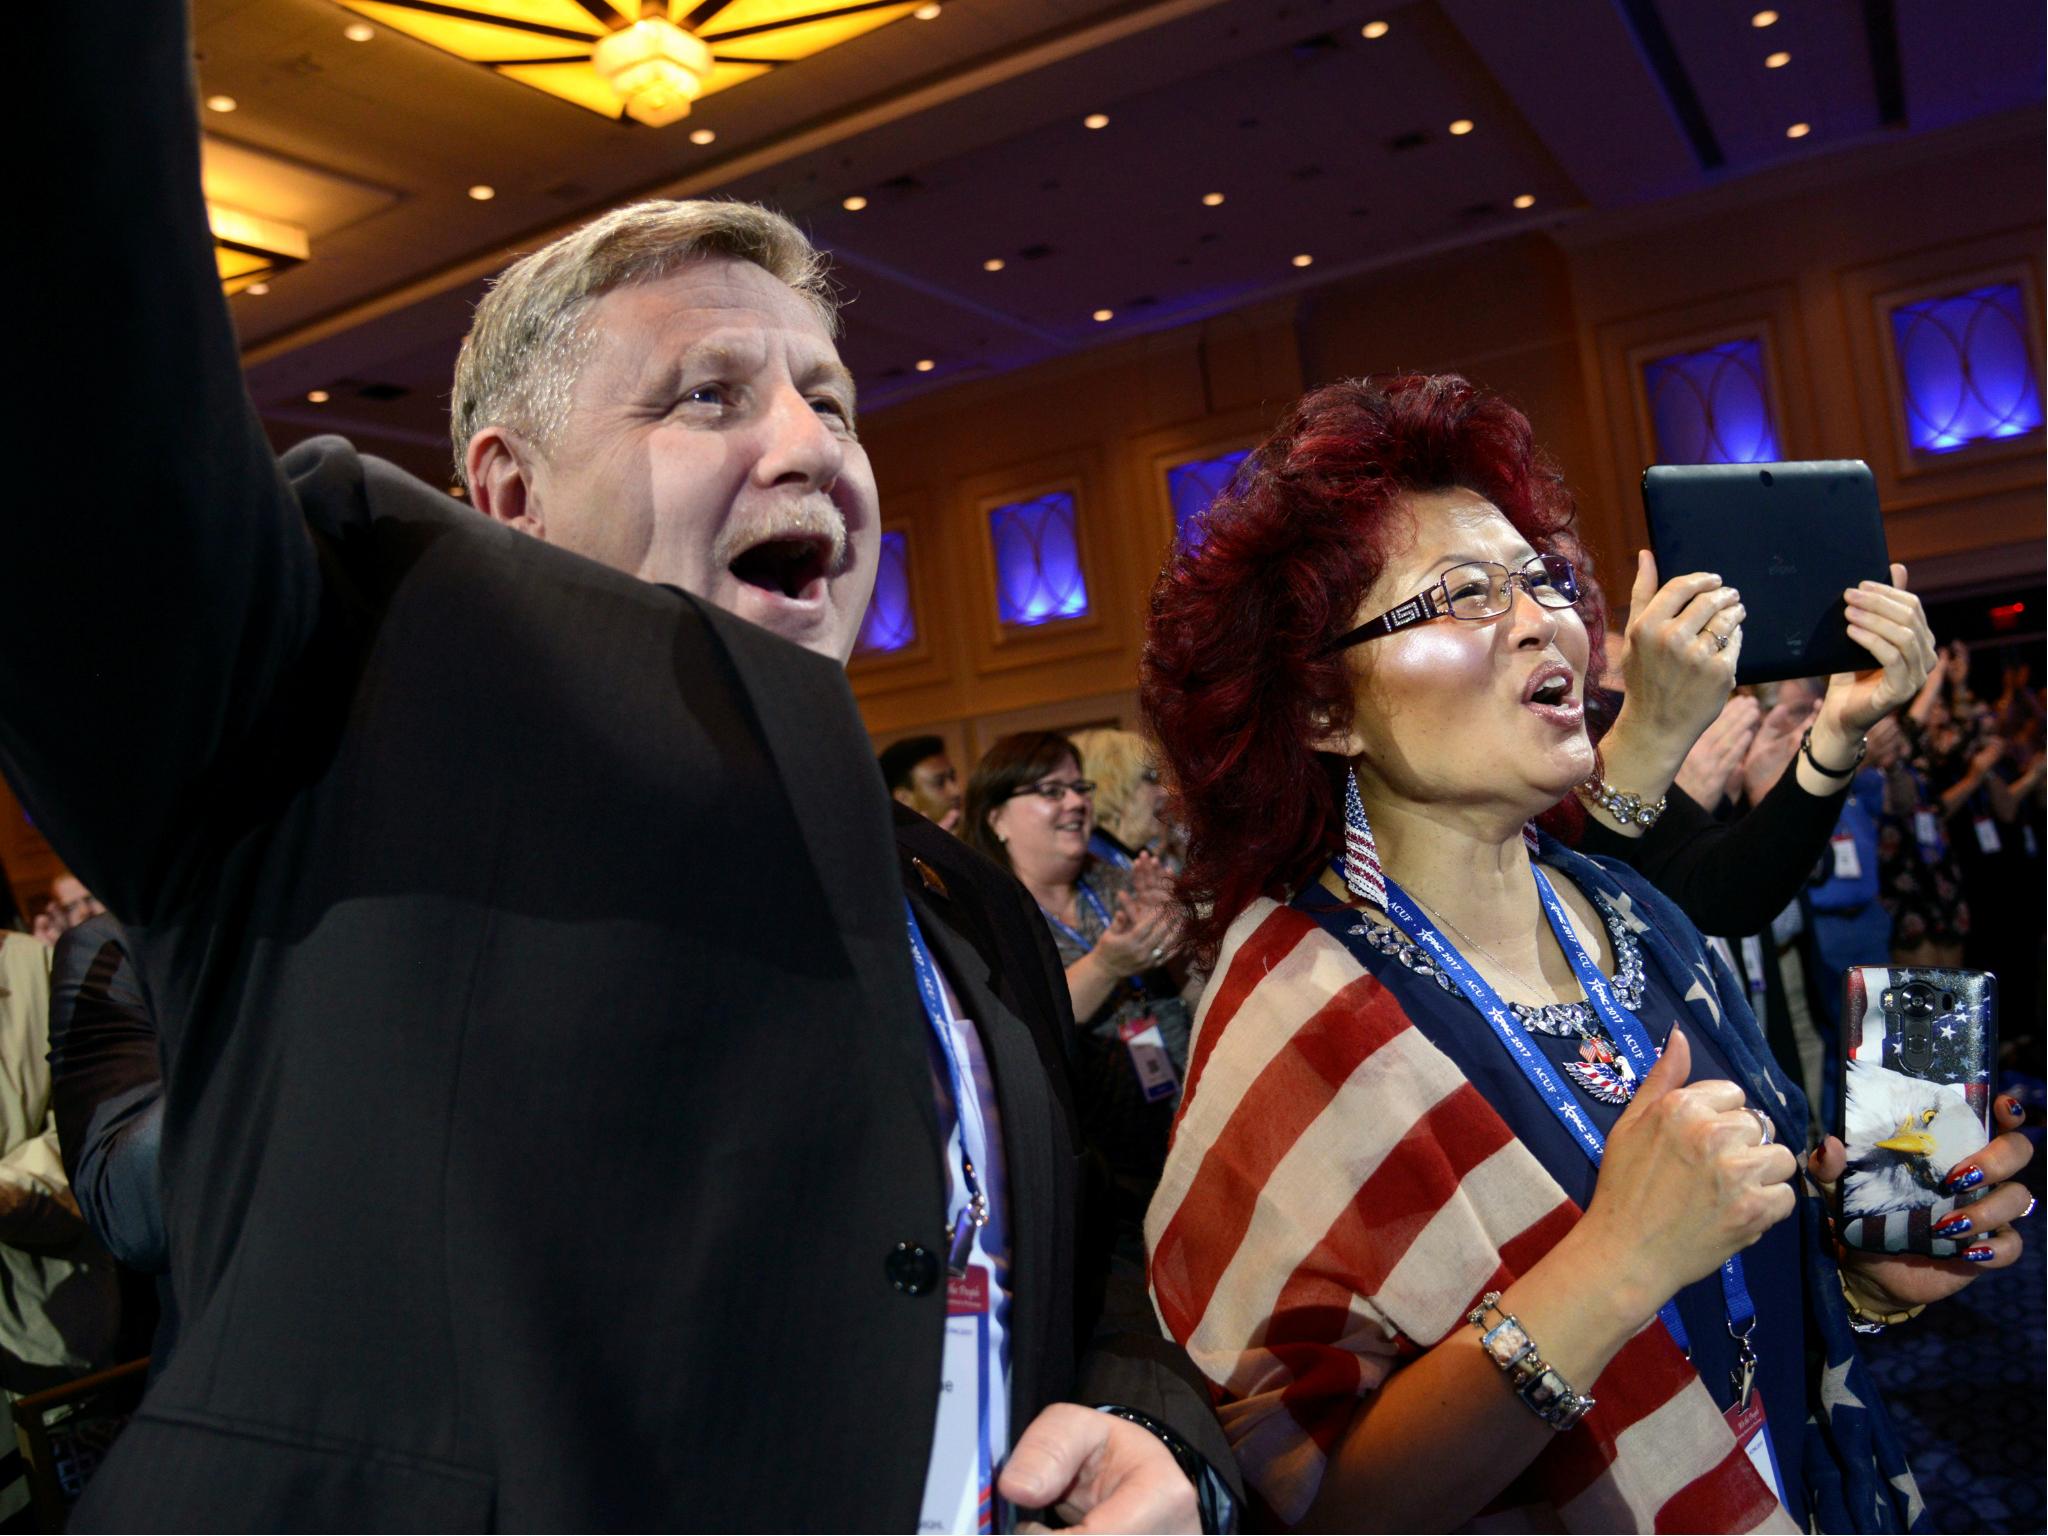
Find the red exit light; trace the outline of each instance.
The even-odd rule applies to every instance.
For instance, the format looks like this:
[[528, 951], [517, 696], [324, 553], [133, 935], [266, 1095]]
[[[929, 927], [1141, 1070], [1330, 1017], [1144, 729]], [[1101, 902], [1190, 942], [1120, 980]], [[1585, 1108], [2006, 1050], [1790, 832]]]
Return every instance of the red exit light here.
[[2008, 630], [2016, 628], [2026, 608], [2025, 602], [2016, 602], [2008, 604], [1993, 606], [1988, 613], [1994, 628], [2000, 630]]

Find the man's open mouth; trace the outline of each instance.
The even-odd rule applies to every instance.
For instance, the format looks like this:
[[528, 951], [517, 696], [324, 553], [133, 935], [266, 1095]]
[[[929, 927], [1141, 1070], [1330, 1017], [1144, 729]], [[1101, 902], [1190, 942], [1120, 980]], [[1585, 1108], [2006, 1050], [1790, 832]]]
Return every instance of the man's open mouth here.
[[821, 536], [798, 535], [765, 540], [743, 551], [729, 563], [728, 570], [743, 583], [794, 601], [817, 596], [829, 574], [833, 551], [831, 541]]

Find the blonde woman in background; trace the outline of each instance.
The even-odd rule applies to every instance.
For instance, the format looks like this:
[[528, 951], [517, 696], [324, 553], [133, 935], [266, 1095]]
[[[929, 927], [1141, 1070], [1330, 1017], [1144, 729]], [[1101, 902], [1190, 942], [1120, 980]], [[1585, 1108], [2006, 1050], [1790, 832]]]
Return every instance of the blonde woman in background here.
[[1097, 785], [1094, 797], [1096, 827], [1088, 851], [1119, 868], [1130, 869], [1139, 854], [1149, 850], [1163, 857], [1170, 830], [1162, 817], [1166, 795], [1159, 778], [1152, 744], [1139, 734], [1119, 729], [1099, 728], [1071, 733], [1069, 738], [1081, 755], [1081, 773]]

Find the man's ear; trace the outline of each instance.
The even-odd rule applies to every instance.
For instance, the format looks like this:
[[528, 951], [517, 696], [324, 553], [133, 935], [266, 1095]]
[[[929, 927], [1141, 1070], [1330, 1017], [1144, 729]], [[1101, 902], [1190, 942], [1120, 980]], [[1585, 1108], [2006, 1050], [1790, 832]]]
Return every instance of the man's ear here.
[[890, 791], [892, 798], [898, 803], [914, 809], [914, 798], [911, 789], [899, 786]]
[[485, 515], [545, 541], [547, 537], [544, 514], [533, 485], [530, 447], [506, 428], [492, 424], [480, 430], [470, 439], [464, 460], [473, 503]]

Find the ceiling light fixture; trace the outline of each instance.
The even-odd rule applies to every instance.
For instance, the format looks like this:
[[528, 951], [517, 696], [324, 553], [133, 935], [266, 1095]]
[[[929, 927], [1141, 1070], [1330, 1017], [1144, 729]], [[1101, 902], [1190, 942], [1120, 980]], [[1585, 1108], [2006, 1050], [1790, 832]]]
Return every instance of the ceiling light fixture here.
[[1090, 130], [1099, 130], [1108, 126], [1110, 120], [1107, 114], [1098, 112], [1087, 115], [1083, 120], [1084, 127]]
[[983, 270], [993, 273], [1002, 271], [1006, 265], [1005, 259], [998, 257], [993, 257], [983, 261]]
[[942, 6], [935, 0], [929, 0], [929, 3], [920, 5], [912, 14], [917, 19], [921, 21], [937, 20], [942, 13]]
[[1204, 206], [1211, 207], [1221, 206], [1225, 201], [1225, 195], [1220, 192], [1208, 192], [1201, 197], [1201, 202]]
[[375, 28], [366, 22], [359, 21], [350, 24], [344, 30], [343, 35], [347, 40], [358, 43], [367, 43], [375, 38]]
[[474, 184], [467, 189], [467, 195], [470, 199], [481, 202], [490, 201], [496, 196], [495, 188], [487, 184]]
[[282, 271], [308, 259], [310, 254], [307, 230], [297, 225], [209, 202], [205, 205], [213, 241], [217, 272], [225, 294], [233, 295], [247, 290]]
[[1527, 209], [1533, 207], [1536, 200], [1533, 194], [1524, 194], [1515, 196], [1512, 201], [1513, 207], [1517, 209]]
[[917, 372], [926, 373], [933, 371], [936, 365], [934, 359], [919, 359], [914, 365]]
[[818, 0], [739, 0], [691, 5], [644, 0], [465, 0], [458, 6], [439, 0], [337, 0], [365, 22], [404, 33], [499, 75], [608, 118], [661, 126], [685, 117], [703, 98], [808, 58], [927, 8], [932, 0], [867, 0], [821, 5]]
[[205, 104], [209, 110], [218, 113], [230, 113], [236, 110], [238, 105], [236, 99], [229, 95], [223, 94], [215, 94], [207, 97]]
[[1106, 323], [1114, 318], [1114, 311], [1107, 308], [1100, 308], [1092, 312], [1092, 319], [1098, 323]]
[[700, 146], [708, 145], [715, 141], [716, 137], [715, 131], [707, 127], [701, 127], [692, 131], [689, 135], [689, 142]]
[[1365, 24], [1362, 29], [1362, 36], [1369, 40], [1376, 40], [1387, 35], [1389, 28], [1388, 23], [1382, 20], [1375, 20]]
[[241, 291], [246, 294], [253, 296], [264, 296], [270, 291], [268, 283], [259, 280], [248, 283]]
[[1475, 125], [1472, 120], [1462, 118], [1452, 121], [1448, 126], [1448, 132], [1454, 136], [1464, 136], [1470, 134], [1474, 129]]
[[1773, 70], [1781, 68], [1788, 64], [1791, 59], [1790, 53], [1785, 51], [1777, 51], [1768, 55], [1764, 61], [1765, 67]]
[[864, 196], [856, 194], [843, 198], [841, 204], [842, 208], [850, 212], [858, 212], [868, 207], [868, 199]]
[[331, 397], [327, 390], [318, 388], [308, 391], [305, 397], [309, 403], [318, 404], [327, 403]]
[[1805, 122], [1797, 122], [1786, 128], [1786, 137], [1793, 139], [1803, 138], [1811, 132], [1811, 125]]
[[1313, 264], [1314, 256], [1305, 253], [1295, 255], [1291, 259], [1291, 264], [1297, 268], [1305, 268]]
[[1767, 28], [1775, 24], [1780, 19], [1778, 11], [1766, 9], [1754, 13], [1750, 19], [1753, 27], [1759, 29]]

